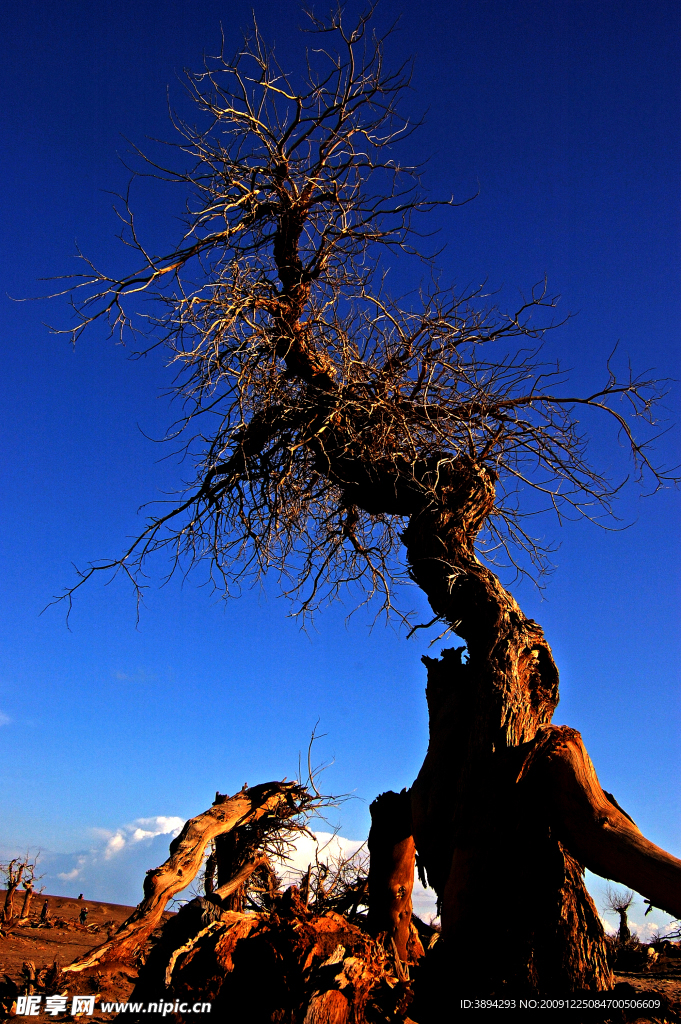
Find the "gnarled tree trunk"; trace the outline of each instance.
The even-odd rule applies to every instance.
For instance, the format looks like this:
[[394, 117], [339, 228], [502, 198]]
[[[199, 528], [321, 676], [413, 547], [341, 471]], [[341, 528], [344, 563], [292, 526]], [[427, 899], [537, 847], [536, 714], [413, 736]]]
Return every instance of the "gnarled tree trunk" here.
[[[608, 384], [593, 396], [565, 397], [560, 372], [548, 373], [531, 349], [544, 333], [532, 314], [555, 303], [539, 288], [512, 314], [472, 308], [478, 290], [464, 297], [427, 284], [419, 299], [402, 306], [384, 291], [382, 253], [419, 251], [411, 219], [440, 205], [420, 196], [418, 171], [395, 162], [397, 102], [410, 77], [383, 68], [383, 39], [368, 43], [366, 16], [347, 34], [336, 15], [315, 29], [337, 32], [340, 52], [322, 72], [309, 67], [303, 92], [292, 96], [275, 85], [281, 72], [257, 36], [233, 64], [219, 63], [227, 101], [220, 110], [197, 82], [212, 82], [211, 72], [191, 81], [192, 94], [222, 129], [217, 143], [211, 131], [183, 131], [182, 150], [195, 154], [200, 177], [179, 174], [177, 181], [198, 183], [203, 196], [179, 245], [163, 256], [152, 256], [132, 237], [142, 268], [116, 281], [96, 271], [73, 288], [86, 287], [74, 336], [102, 316], [124, 331], [128, 320], [120, 303], [144, 290], [163, 305], [156, 324], [180, 371], [176, 391], [189, 406], [179, 428], [194, 438], [194, 418], [209, 411], [217, 425], [196, 455], [197, 486], [151, 521], [119, 561], [92, 566], [66, 596], [98, 570], [120, 567], [132, 578], [148, 554], [168, 544], [190, 565], [205, 558], [225, 582], [272, 570], [309, 587], [305, 611], [346, 583], [381, 590], [389, 607], [397, 521], [402, 527], [411, 574], [435, 611], [467, 645], [427, 660], [430, 747], [410, 797], [413, 832], [383, 824], [372, 840], [372, 919], [403, 950], [415, 845], [442, 907], [445, 984], [483, 997], [507, 989], [551, 992], [610, 987], [603, 932], [582, 880], [583, 861], [621, 881], [629, 872], [650, 887], [644, 894], [676, 892], [681, 864], [646, 842], [596, 783], [575, 737], [548, 729], [558, 700], [558, 673], [544, 635], [475, 555], [475, 536], [495, 510], [495, 474], [485, 461], [551, 496], [560, 509], [566, 484], [578, 509], [593, 501], [604, 511], [616, 491], [585, 460], [574, 404], [604, 413], [622, 432], [639, 472], [660, 484], [675, 477], [654, 467], [613, 402], [628, 398], [634, 415], [646, 418], [660, 395], [658, 382], [633, 375], [620, 382], [609, 367]], [[178, 879], [168, 865], [147, 880], [145, 902], [117, 945], [131, 950]], [[249, 868], [248, 846], [238, 837], [219, 841], [211, 869], [222, 888], [220, 860]], [[255, 60], [255, 77], [243, 78], [241, 60]], [[504, 349], [498, 358], [477, 355], [486, 344]], [[504, 347], [516, 338], [522, 347], [512, 356]], [[479, 955], [494, 934], [494, 955]], [[211, 229], [218, 210], [225, 229]], [[237, 884], [230, 904], [241, 906]], [[498, 510], [512, 527], [513, 512]]]
[[[160, 924], [167, 901], [190, 884], [201, 867], [205, 849], [211, 840], [235, 828], [269, 815], [285, 814], [292, 806], [301, 789], [295, 783], [273, 782], [243, 790], [231, 798], [216, 794], [216, 801], [207, 811], [187, 821], [180, 833], [170, 846], [170, 857], [159, 867], [147, 873], [144, 882], [144, 899], [111, 939], [87, 953], [65, 968], [65, 972], [79, 972], [106, 961], [134, 962], [152, 932]], [[242, 866], [236, 877], [228, 881], [219, 879], [223, 883], [213, 895], [228, 896], [239, 887], [254, 867], [250, 863]]]
[[30, 906], [34, 890], [33, 884], [28, 883], [24, 883], [25, 892], [20, 915], [21, 920], [28, 918]]
[[[463, 648], [444, 651], [440, 661], [427, 659], [430, 738], [427, 756], [411, 792], [416, 844], [430, 882], [440, 898], [444, 949], [448, 950], [450, 986], [466, 994], [484, 996], [505, 991], [563, 991], [610, 988], [612, 978], [607, 962], [603, 930], [577, 864], [554, 835], [539, 808], [511, 799], [506, 752], [533, 740], [539, 728], [549, 723], [558, 701], [558, 672], [540, 626], [526, 617], [495, 576], [477, 560], [472, 545], [494, 502], [494, 476], [489, 470], [462, 459], [448, 468], [440, 505], [413, 516], [404, 537], [412, 574], [434, 608], [467, 643], [467, 660], [462, 659]], [[494, 935], [494, 954], [481, 956]]]
[[526, 617], [493, 573], [475, 558], [474, 539], [494, 503], [494, 476], [490, 471], [462, 458], [442, 470], [441, 501], [412, 516], [404, 537], [413, 578], [426, 593], [433, 608], [466, 642], [467, 648], [444, 650], [439, 660], [426, 658], [430, 737], [427, 756], [411, 791], [415, 846], [441, 903], [443, 944], [438, 956], [447, 958], [448, 991], [475, 996], [524, 992], [565, 993], [582, 989], [603, 990], [612, 986], [601, 922], [583, 881], [583, 865], [635, 888], [672, 913], [681, 913], [681, 862], [648, 843], [615, 802], [602, 791], [577, 732], [548, 726], [558, 700], [558, 672], [540, 626]]

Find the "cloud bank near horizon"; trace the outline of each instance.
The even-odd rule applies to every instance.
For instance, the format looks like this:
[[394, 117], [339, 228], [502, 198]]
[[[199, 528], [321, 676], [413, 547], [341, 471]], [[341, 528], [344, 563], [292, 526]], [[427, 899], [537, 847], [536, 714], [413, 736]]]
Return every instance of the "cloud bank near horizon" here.
[[[180, 831], [185, 821], [181, 817], [170, 815], [158, 815], [145, 818], [139, 818], [112, 831], [95, 827], [90, 830], [93, 841], [89, 848], [67, 853], [44, 850], [39, 851], [38, 873], [41, 877], [40, 884], [48, 894], [76, 897], [82, 892], [87, 899], [118, 904], [135, 905], [142, 899], [142, 885], [146, 871], [159, 865], [168, 857], [169, 843]], [[1, 851], [4, 859], [25, 851], [15, 850]]]
[[[41, 851], [38, 872], [42, 876], [40, 883], [48, 894], [76, 897], [82, 892], [86, 899], [133, 906], [142, 899], [142, 886], [146, 872], [164, 862], [168, 858], [170, 842], [181, 832], [185, 819], [174, 815], [156, 815], [138, 819], [112, 830], [94, 828], [90, 830], [93, 840], [90, 848], [68, 853], [58, 853], [47, 850]], [[356, 855], [366, 846], [365, 841], [349, 839], [335, 833], [320, 831], [314, 837], [299, 835], [288, 861], [276, 866], [284, 885], [296, 884], [315, 856], [331, 861]], [[645, 917], [643, 901], [637, 897], [629, 915], [630, 929], [642, 942], [650, 941], [655, 934], [668, 931], [672, 922], [670, 915], [656, 909], [649, 917]], [[426, 889], [416, 877], [413, 892], [414, 912], [428, 924], [436, 915], [436, 898], [432, 889]], [[618, 923], [603, 912], [605, 881], [587, 871], [586, 881], [607, 935], [614, 934]], [[0, 849], [0, 859], [6, 860], [25, 851]], [[191, 887], [179, 898], [191, 895]]]
[[[40, 853], [39, 872], [42, 876], [40, 883], [48, 894], [76, 897], [82, 892], [86, 899], [133, 906], [141, 900], [143, 880], [146, 872], [164, 862], [168, 857], [170, 841], [180, 833], [185, 819], [170, 814], [137, 819], [114, 830], [95, 828], [90, 829], [94, 842], [90, 848], [68, 853], [61, 853], [45, 850]], [[288, 860], [275, 866], [285, 886], [297, 883], [301, 875], [315, 859], [315, 855], [330, 861], [353, 856], [366, 846], [365, 841], [349, 839], [333, 833], [320, 831], [312, 838], [303, 834], [299, 835]], [[436, 899], [433, 890], [425, 889], [416, 878], [413, 895], [414, 912], [428, 923], [436, 914]], [[3, 851], [2, 856], [13, 856], [20, 851]]]
[[99, 835], [105, 842], [102, 856], [104, 860], [108, 860], [137, 843], [148, 841], [157, 837], [169, 835], [173, 838], [178, 835], [184, 824], [184, 819], [177, 816], [166, 816], [160, 815], [148, 818], [138, 818], [131, 824], [125, 825], [112, 832], [101, 829], [93, 829], [94, 833]]

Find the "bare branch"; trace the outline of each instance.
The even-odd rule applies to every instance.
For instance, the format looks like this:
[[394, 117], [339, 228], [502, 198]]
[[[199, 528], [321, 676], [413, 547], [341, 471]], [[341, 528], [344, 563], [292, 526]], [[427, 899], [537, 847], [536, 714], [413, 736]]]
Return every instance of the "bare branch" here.
[[[139, 259], [128, 275], [112, 278], [83, 256], [84, 272], [72, 282], [75, 338], [100, 320], [119, 338], [142, 336], [142, 351], [165, 345], [176, 376], [172, 390], [184, 407], [167, 436], [193, 469], [188, 491], [158, 508], [121, 557], [89, 565], [61, 599], [67, 599], [96, 572], [124, 572], [141, 598], [146, 560], [159, 550], [170, 554], [170, 574], [203, 564], [212, 583], [227, 596], [272, 573], [304, 618], [348, 589], [356, 602], [376, 600], [380, 611], [392, 614], [400, 587], [411, 583], [403, 557], [402, 533], [410, 516], [442, 501], [447, 469], [463, 457], [487, 469], [497, 480], [497, 498], [478, 536], [478, 554], [531, 574], [545, 571], [549, 552], [527, 532], [522, 519], [548, 509], [558, 516], [612, 521], [614, 499], [628, 477], [654, 490], [678, 478], [652, 461], [656, 409], [665, 385], [651, 374], [617, 374], [611, 356], [602, 386], [586, 395], [574, 394], [560, 365], [544, 361], [544, 335], [566, 321], [551, 320], [558, 300], [542, 281], [509, 313], [490, 303], [484, 285], [459, 294], [441, 285], [430, 256], [420, 250], [425, 215], [457, 203], [430, 198], [421, 185], [421, 169], [400, 159], [404, 142], [415, 128], [399, 111], [399, 100], [410, 81], [410, 64], [391, 70], [384, 60], [384, 37], [368, 34], [368, 13], [350, 31], [338, 13], [324, 21], [309, 15], [315, 42], [301, 80], [285, 73], [255, 27], [234, 58], [207, 57], [203, 71], [187, 77], [186, 87], [205, 124], [196, 128], [175, 115], [177, 168], [147, 158], [145, 173], [174, 183], [186, 191], [185, 231], [173, 251], [155, 257], [140, 241], [127, 194], [121, 197], [122, 238]], [[590, 464], [583, 417], [612, 426], [631, 463], [614, 481]], [[428, 282], [406, 300], [397, 301], [387, 292], [387, 271], [394, 256], [417, 258]]]

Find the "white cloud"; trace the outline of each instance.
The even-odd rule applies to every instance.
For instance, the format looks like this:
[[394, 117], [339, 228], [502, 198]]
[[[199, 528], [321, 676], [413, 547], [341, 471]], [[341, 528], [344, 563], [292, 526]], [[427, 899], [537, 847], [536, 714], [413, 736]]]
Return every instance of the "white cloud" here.
[[[167, 860], [169, 843], [181, 830], [185, 821], [179, 816], [159, 815], [139, 819], [115, 829], [91, 828], [90, 833], [94, 842], [89, 850], [60, 854], [44, 851], [41, 859], [45, 872], [43, 881], [47, 893], [76, 897], [81, 890], [89, 900], [136, 905], [142, 899], [142, 886], [146, 872]], [[366, 853], [366, 843], [325, 832], [319, 832], [314, 839], [303, 834], [299, 836], [288, 860], [276, 867], [285, 885], [296, 884], [309, 864], [315, 862], [315, 853], [324, 861]], [[436, 914], [434, 891], [424, 889], [417, 878], [414, 885], [413, 900], [415, 913], [428, 923]]]
[[106, 841], [103, 853], [104, 858], [108, 860], [118, 854], [128, 845], [151, 840], [158, 836], [169, 835], [176, 836], [181, 831], [185, 820], [177, 816], [165, 816], [161, 815], [148, 818], [138, 818], [132, 823], [121, 827], [113, 833], [100, 829], [92, 829], [91, 831]]
[[309, 864], [314, 864], [316, 855], [321, 860], [330, 862], [341, 858], [346, 859], [358, 853], [362, 848], [366, 849], [366, 844], [360, 840], [350, 840], [332, 833], [318, 832], [314, 838], [301, 834], [297, 837], [294, 849], [288, 859], [278, 868], [279, 872], [289, 884], [294, 884], [297, 878], [296, 872], [305, 871]]
[[56, 876], [65, 881], [74, 881], [81, 873], [82, 868], [85, 863], [87, 858], [83, 855], [82, 855], [77, 858], [76, 866], [69, 870], [71, 871], [58, 873]]
[[120, 831], [111, 836], [109, 839], [104, 850], [104, 858], [107, 860], [119, 853], [126, 845], [126, 840], [124, 836]]
[[178, 816], [158, 815], [151, 817], [140, 818], [112, 830], [96, 827], [90, 828], [91, 848], [67, 853], [57, 853], [43, 849], [40, 861], [45, 873], [42, 881], [46, 892], [55, 895], [76, 896], [82, 891], [89, 899], [135, 906], [142, 897], [142, 886], [146, 871], [159, 865], [167, 859], [170, 840], [180, 832], [185, 820]]
[[11, 721], [11, 718], [3, 712], [0, 712], [0, 726], [8, 725]]
[[668, 929], [668, 925], [652, 920], [641, 922], [630, 922], [631, 933], [635, 933], [640, 942], [648, 942], [658, 933], [662, 934]]
[[166, 835], [172, 833], [173, 837], [178, 835], [185, 823], [185, 820], [177, 816], [157, 816], [149, 818], [140, 818], [135, 820], [134, 825], [136, 826], [132, 835], [132, 841], [138, 842], [145, 839], [152, 838], [158, 835]]
[[[634, 936], [641, 942], [649, 942], [657, 934], [663, 934], [669, 928], [668, 924], [653, 920], [635, 921], [628, 918], [628, 923], [632, 936]], [[618, 933], [619, 924], [614, 925], [608, 920], [601, 916], [601, 920], [606, 934], [611, 936]]]

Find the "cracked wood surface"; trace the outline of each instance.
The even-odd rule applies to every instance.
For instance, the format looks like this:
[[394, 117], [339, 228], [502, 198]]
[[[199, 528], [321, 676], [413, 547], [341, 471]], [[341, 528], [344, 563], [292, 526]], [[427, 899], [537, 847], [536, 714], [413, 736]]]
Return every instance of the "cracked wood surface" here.
[[273, 782], [243, 790], [234, 796], [213, 805], [206, 811], [186, 822], [182, 830], [170, 846], [170, 856], [162, 865], [147, 873], [144, 882], [144, 898], [113, 938], [63, 969], [69, 972], [78, 972], [104, 961], [133, 961], [144, 943], [159, 923], [168, 900], [189, 885], [200, 869], [207, 844], [215, 837], [249, 821], [253, 821], [270, 814], [277, 814], [283, 805], [288, 805], [297, 788], [295, 784]]
[[594, 873], [625, 885], [649, 899], [652, 905], [668, 913], [677, 919], [681, 918], [681, 861], [647, 839], [632, 820], [602, 788], [579, 732], [569, 727], [550, 726], [542, 729], [538, 735], [535, 748], [521, 773], [520, 784], [527, 775], [527, 783], [538, 795], [558, 836], [572, 854]]

